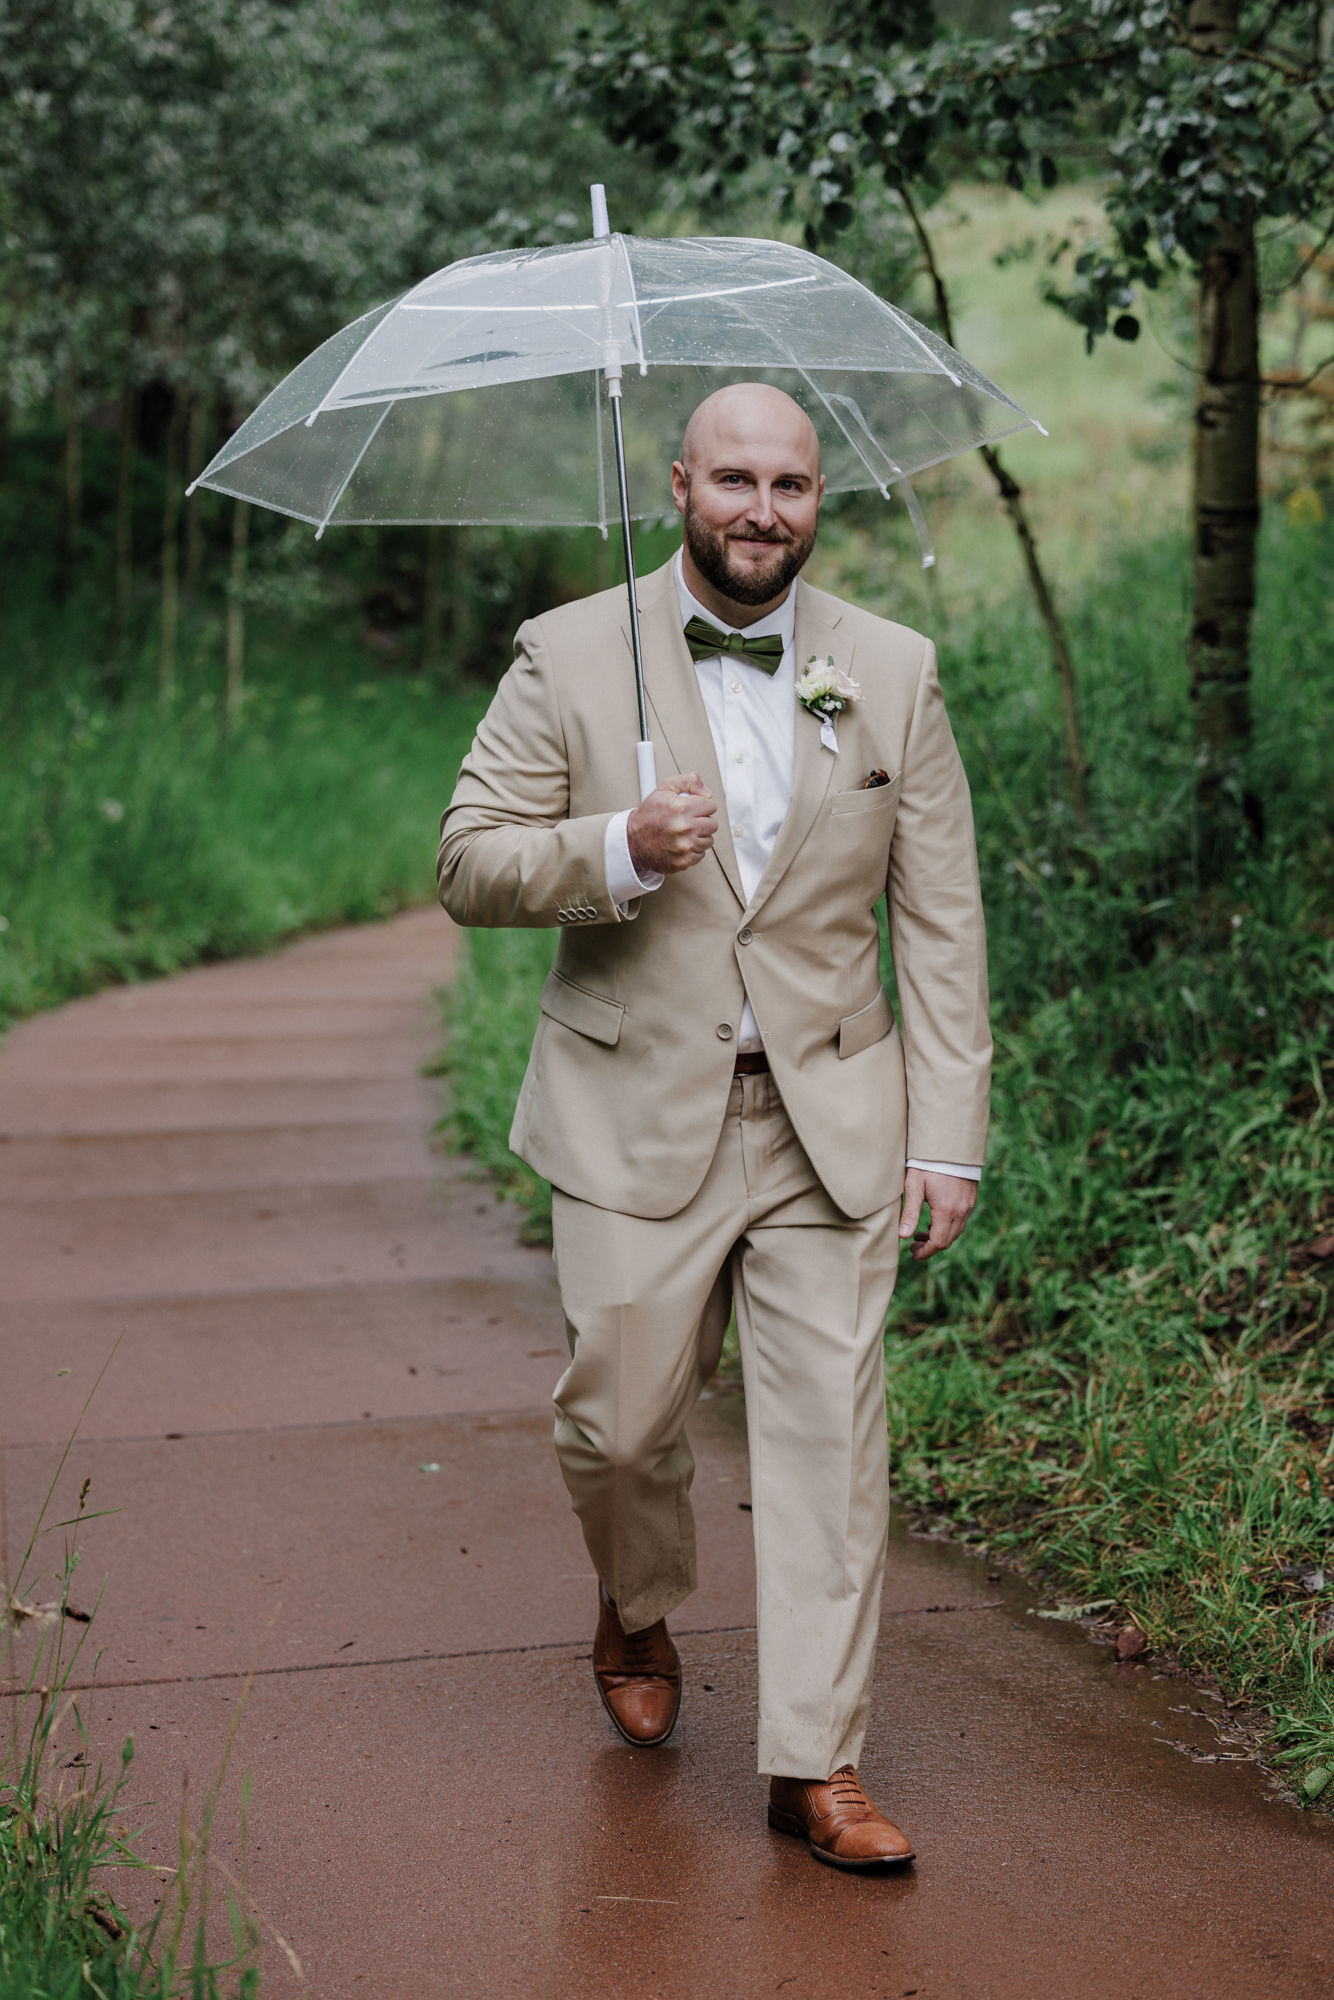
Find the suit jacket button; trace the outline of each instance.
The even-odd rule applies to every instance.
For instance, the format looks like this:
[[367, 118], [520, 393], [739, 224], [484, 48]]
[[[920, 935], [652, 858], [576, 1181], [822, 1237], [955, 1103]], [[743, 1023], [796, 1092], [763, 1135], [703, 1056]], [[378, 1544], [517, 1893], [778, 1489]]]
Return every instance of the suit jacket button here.
[[718, 1038], [723, 1041], [727, 1041], [731, 1039], [734, 1031], [731, 1025], [727, 1023], [723, 1023], [718, 1025], [716, 1032]]
[[750, 927], [746, 926], [738, 933], [738, 942], [742, 945], [747, 945], [752, 941], [753, 933]]

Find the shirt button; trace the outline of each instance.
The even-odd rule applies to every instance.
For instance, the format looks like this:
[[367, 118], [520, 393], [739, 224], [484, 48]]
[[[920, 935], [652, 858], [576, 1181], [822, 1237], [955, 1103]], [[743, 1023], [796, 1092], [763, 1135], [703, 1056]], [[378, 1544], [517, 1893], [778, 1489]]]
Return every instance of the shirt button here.
[[739, 822], [732, 822], [730, 829], [733, 836], [738, 837], [742, 836], [745, 831], [744, 825]]
[[745, 751], [739, 751], [735, 753], [735, 762], [739, 765], [745, 762]]
[[742, 685], [739, 680], [733, 680], [731, 684], [731, 691], [739, 694], [742, 690]]
[[740, 931], [738, 935], [738, 941], [742, 946], [747, 945], [752, 941], [753, 935], [752, 929], [748, 926]]
[[731, 1040], [733, 1036], [733, 1029], [731, 1025], [727, 1023], [723, 1023], [718, 1025], [716, 1032], [718, 1039], [725, 1042]]

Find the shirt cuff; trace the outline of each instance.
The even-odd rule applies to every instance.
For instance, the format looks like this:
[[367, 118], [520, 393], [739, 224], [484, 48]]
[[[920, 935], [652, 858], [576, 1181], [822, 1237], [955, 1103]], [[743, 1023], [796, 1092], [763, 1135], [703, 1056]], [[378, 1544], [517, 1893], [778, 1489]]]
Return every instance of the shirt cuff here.
[[979, 1167], [913, 1158], [909, 1158], [906, 1162], [907, 1167], [980, 1182], [983, 1170]]
[[607, 824], [604, 847], [604, 862], [608, 893], [613, 901], [622, 908], [636, 897], [660, 888], [665, 878], [662, 874], [639, 875], [630, 856], [627, 827], [632, 808], [613, 815]]

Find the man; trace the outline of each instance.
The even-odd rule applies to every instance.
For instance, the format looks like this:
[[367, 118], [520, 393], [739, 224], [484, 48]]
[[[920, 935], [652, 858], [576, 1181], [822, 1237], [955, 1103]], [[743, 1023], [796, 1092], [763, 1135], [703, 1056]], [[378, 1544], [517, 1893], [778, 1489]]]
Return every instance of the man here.
[[[973, 1203], [984, 1152], [990, 1051], [983, 928], [968, 793], [926, 640], [797, 581], [813, 545], [824, 487], [814, 426], [775, 388], [745, 383], [715, 392], [692, 415], [671, 480], [684, 531], [681, 554], [638, 586], [651, 733], [666, 781], [627, 811], [636, 728], [625, 593], [613, 590], [526, 622], [441, 825], [439, 896], [459, 924], [563, 926], [511, 1135], [513, 1149], [553, 1185], [554, 1249], [572, 1359], [555, 1392], [557, 1456], [601, 1586], [593, 1671], [606, 1710], [627, 1742], [654, 1746], [675, 1728], [682, 1673], [664, 1620], [696, 1585], [687, 1419], [735, 1308], [745, 1386], [757, 1575], [760, 1772], [770, 1776], [769, 1822], [833, 1865], [859, 1869], [912, 1859], [909, 1839], [872, 1804], [855, 1775], [866, 1727], [889, 1517], [882, 1336], [900, 1240], [913, 1235], [924, 1200], [931, 1216], [912, 1253], [927, 1259], [958, 1237]], [[800, 706], [796, 682], [811, 661], [856, 680], [848, 704], [831, 724]], [[904, 1035], [901, 1043], [880, 978], [876, 901], [886, 893]]]

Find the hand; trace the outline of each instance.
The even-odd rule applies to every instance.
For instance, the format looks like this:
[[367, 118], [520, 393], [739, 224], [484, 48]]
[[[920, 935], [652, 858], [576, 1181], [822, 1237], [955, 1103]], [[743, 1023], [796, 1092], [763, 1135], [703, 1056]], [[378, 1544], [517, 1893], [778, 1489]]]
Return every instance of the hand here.
[[698, 773], [690, 773], [665, 779], [631, 814], [626, 829], [631, 860], [639, 875], [679, 873], [697, 864], [712, 847], [717, 830], [717, 810]]
[[[902, 1214], [898, 1233], [901, 1240], [914, 1236], [912, 1255], [916, 1261], [924, 1261], [950, 1246], [962, 1233], [977, 1198], [977, 1183], [972, 1180], [909, 1167], [906, 1174]], [[916, 1231], [924, 1200], [930, 1209], [930, 1231]]]

